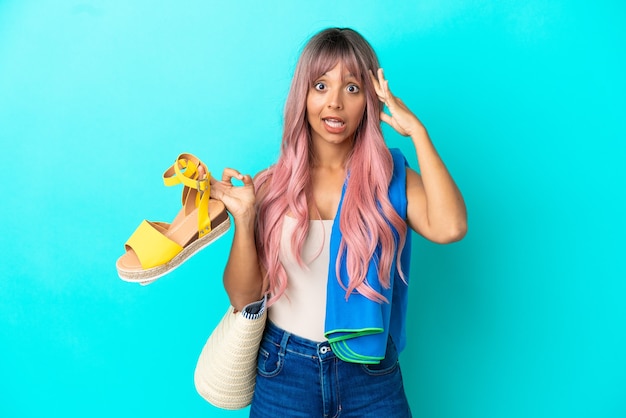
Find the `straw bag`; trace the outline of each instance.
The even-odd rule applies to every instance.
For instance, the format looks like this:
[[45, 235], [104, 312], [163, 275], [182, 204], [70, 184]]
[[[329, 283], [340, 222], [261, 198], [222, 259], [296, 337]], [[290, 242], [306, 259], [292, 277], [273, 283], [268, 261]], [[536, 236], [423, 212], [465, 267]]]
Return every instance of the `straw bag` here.
[[258, 351], [265, 325], [267, 315], [264, 300], [247, 305], [242, 312], [234, 313], [234, 308], [231, 306], [210, 336], [201, 353], [196, 366], [194, 377], [195, 387], [199, 394], [207, 401], [217, 407], [231, 410], [244, 408], [251, 403], [254, 392]]

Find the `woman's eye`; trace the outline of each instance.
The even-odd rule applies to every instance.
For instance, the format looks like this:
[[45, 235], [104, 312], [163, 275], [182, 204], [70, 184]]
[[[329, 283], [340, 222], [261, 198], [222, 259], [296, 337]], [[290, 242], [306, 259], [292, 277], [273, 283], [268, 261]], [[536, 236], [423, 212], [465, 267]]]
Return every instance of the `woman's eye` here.
[[314, 88], [319, 91], [321, 91], [325, 90], [326, 86], [321, 82], [319, 82], [314, 84]]
[[360, 89], [358, 86], [354, 85], [349, 85], [347, 88], [348, 92], [353, 93], [357, 93], [361, 90]]

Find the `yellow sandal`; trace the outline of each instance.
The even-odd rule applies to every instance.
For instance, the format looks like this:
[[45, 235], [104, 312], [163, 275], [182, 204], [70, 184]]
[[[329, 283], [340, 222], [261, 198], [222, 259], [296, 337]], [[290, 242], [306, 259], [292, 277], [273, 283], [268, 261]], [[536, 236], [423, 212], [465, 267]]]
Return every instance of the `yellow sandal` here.
[[[171, 224], [144, 220], [125, 243], [126, 253], [117, 260], [116, 267], [120, 278], [124, 281], [148, 284], [173, 270], [228, 231], [230, 227], [230, 220], [223, 203], [210, 197], [210, 174], [205, 165], [196, 157], [191, 154], [180, 154], [176, 161], [162, 176], [166, 187], [183, 183], [182, 208]], [[201, 166], [205, 174], [199, 174]]]

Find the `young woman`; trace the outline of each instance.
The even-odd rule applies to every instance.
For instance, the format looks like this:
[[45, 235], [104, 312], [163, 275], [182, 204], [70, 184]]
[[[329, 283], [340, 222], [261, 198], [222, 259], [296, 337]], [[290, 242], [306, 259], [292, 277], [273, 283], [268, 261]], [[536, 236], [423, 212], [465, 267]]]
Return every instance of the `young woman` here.
[[[281, 153], [276, 164], [252, 178], [233, 169], [224, 169], [221, 181], [212, 180], [212, 197], [222, 201], [234, 219], [235, 229], [231, 252], [224, 274], [224, 284], [232, 305], [239, 310], [267, 295], [268, 322], [259, 353], [257, 381], [250, 414], [256, 416], [410, 417], [398, 362], [398, 352], [403, 349], [411, 229], [435, 243], [450, 243], [461, 239], [467, 231], [464, 200], [418, 118], [390, 90], [372, 47], [360, 34], [350, 29], [330, 28], [313, 35], [301, 53], [286, 102]], [[382, 135], [381, 120], [414, 142], [421, 174], [405, 166], [404, 157], [396, 150], [388, 150]], [[233, 186], [232, 178], [242, 181], [244, 186]]]

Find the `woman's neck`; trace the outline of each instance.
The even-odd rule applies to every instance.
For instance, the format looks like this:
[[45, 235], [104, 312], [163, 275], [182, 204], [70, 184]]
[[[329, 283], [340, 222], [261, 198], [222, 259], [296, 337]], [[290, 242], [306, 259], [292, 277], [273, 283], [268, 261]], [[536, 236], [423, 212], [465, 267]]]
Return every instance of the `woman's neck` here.
[[336, 170], [341, 169], [345, 170], [346, 163], [353, 147], [353, 142], [349, 141], [341, 144], [333, 144], [325, 142], [317, 143], [313, 142], [313, 158], [311, 162], [312, 169], [320, 168], [325, 169]]

